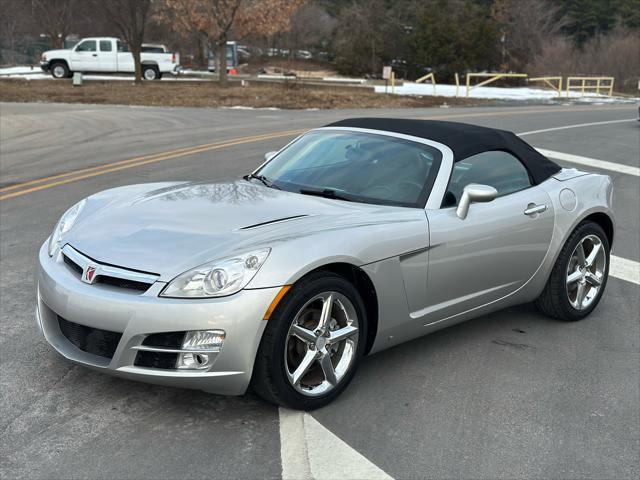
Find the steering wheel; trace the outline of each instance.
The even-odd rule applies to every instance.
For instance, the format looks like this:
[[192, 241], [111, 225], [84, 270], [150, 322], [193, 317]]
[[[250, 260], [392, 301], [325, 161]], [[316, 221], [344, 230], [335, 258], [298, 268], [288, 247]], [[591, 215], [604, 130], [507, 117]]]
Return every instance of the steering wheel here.
[[423, 189], [424, 185], [416, 181], [409, 180], [405, 180], [398, 183], [398, 186], [402, 188], [413, 189], [410, 193], [415, 194], [416, 195], [406, 195], [406, 197], [415, 198], [419, 196]]

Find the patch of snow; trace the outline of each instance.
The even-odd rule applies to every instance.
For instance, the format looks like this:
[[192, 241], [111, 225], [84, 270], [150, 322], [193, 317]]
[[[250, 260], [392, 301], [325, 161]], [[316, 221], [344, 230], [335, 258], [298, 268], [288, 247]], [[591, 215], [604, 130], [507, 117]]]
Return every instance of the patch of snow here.
[[[534, 100], [551, 100], [558, 99], [557, 93], [552, 90], [547, 90], [538, 88], [522, 87], [509, 88], [484, 86], [470, 90], [469, 98], [497, 99], [521, 101]], [[422, 84], [407, 82], [400, 86], [395, 87], [395, 95], [407, 95], [456, 97], [456, 86], [449, 84], [437, 84], [434, 91], [433, 84]], [[634, 102], [639, 99], [634, 99], [618, 97], [608, 97], [601, 95], [581, 96], [580, 92], [572, 91], [568, 98], [565, 91], [562, 96], [571, 100], [590, 103], [595, 102], [618, 102], [625, 101]], [[385, 93], [385, 87], [387, 92], [391, 94], [391, 87], [375, 86], [376, 93]], [[466, 94], [466, 86], [460, 86], [458, 92], [459, 98], [464, 98]]]
[[257, 107], [243, 106], [239, 105], [237, 106], [225, 107], [221, 107], [222, 109], [241, 110], [269, 110], [273, 111], [280, 110], [282, 109], [275, 107]]
[[294, 76], [277, 75], [265, 74], [260, 74], [256, 76], [258, 77], [256, 78], [263, 79], [286, 80], [294, 80], [298, 77]]
[[199, 70], [188, 68], [182, 68], [180, 71], [181, 74], [201, 74], [214, 75], [214, 73], [207, 70]]
[[358, 78], [356, 78], [334, 77], [324, 77], [323, 76], [322, 81], [333, 82], [355, 83], [365, 84], [367, 80]]
[[13, 67], [0, 68], [0, 76], [8, 75], [27, 74], [42, 74], [42, 71], [38, 65], [33, 67], [29, 66], [15, 66]]

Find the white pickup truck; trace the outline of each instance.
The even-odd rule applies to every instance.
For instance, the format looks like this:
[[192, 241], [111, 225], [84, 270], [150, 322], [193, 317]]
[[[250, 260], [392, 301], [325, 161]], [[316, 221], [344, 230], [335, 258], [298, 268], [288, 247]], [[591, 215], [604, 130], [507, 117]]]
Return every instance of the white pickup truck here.
[[[40, 63], [43, 71], [50, 72], [54, 78], [67, 78], [72, 76], [74, 72], [91, 73], [134, 73], [134, 59], [127, 44], [116, 38], [106, 37], [95, 37], [83, 39], [71, 49], [52, 50], [44, 52]], [[142, 77], [147, 80], [156, 80], [161, 78], [162, 74], [177, 71], [179, 66], [179, 56], [174, 53], [155, 53], [147, 52], [143, 50], [141, 57]]]

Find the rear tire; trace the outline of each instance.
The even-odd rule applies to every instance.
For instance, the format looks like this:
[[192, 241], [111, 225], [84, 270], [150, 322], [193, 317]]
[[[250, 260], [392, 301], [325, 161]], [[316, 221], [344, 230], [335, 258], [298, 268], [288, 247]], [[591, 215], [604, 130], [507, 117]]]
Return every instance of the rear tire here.
[[63, 62], [57, 62], [53, 62], [50, 66], [50, 71], [52, 76], [57, 79], [68, 78], [72, 75], [67, 65]]
[[[285, 296], [269, 319], [256, 357], [252, 380], [253, 390], [268, 402], [294, 409], [311, 410], [327, 405], [344, 391], [353, 377], [364, 352], [367, 335], [367, 322], [365, 306], [356, 288], [346, 279], [328, 271], [313, 272], [295, 284]], [[323, 323], [323, 317], [329, 320]]]
[[150, 81], [159, 79], [159, 72], [157, 67], [150, 65], [143, 65], [142, 68], [142, 76], [144, 80], [148, 80]]
[[610, 261], [610, 246], [606, 233], [599, 225], [591, 221], [582, 221], [568, 238], [558, 257], [545, 287], [542, 293], [535, 302], [536, 307], [543, 313], [551, 317], [566, 321], [578, 321], [589, 315], [595, 308], [599, 302], [604, 292], [608, 277]]

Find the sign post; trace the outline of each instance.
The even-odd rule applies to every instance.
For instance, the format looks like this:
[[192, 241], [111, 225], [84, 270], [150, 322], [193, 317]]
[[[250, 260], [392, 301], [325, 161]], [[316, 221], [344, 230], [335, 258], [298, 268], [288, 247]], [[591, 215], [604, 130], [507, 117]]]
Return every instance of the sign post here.
[[388, 83], [392, 76], [392, 67], [390, 66], [383, 66], [382, 78], [385, 80], [385, 94], [388, 93]]

